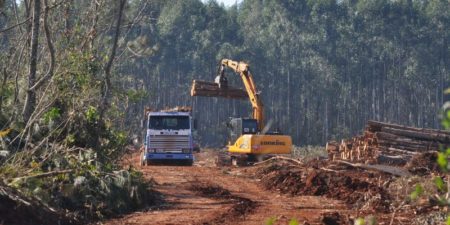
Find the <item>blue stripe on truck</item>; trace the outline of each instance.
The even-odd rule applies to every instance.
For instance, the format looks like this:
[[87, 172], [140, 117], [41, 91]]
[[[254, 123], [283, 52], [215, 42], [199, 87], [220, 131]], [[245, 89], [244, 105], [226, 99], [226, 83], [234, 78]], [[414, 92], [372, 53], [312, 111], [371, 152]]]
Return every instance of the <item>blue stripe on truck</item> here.
[[193, 155], [192, 154], [176, 153], [178, 154], [162, 153], [148, 153], [145, 155], [145, 159], [158, 159], [156, 160], [165, 159], [175, 159], [179, 160], [184, 159], [193, 159]]

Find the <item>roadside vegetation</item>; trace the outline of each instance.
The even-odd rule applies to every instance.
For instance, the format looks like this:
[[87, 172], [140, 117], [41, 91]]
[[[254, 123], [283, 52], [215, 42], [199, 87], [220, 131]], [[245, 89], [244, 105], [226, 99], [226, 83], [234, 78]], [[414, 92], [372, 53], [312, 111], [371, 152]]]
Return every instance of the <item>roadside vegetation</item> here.
[[[0, 223], [11, 224], [29, 224], [82, 223], [118, 215], [150, 205], [154, 202], [151, 184], [145, 181], [141, 173], [133, 167], [123, 168], [120, 163], [122, 157], [130, 147], [130, 127], [124, 127], [123, 118], [124, 103], [143, 97], [132, 90], [124, 90], [117, 87], [118, 78], [114, 64], [119, 40], [123, 33], [118, 27], [122, 26], [125, 1], [115, 1], [103, 10], [97, 11], [106, 2], [87, 2], [34, 0], [35, 1], [0, 1], [0, 40], [1, 44], [0, 64], [2, 80], [0, 90], [0, 138], [1, 142], [0, 171], [0, 198], [6, 202], [10, 201], [11, 205], [1, 209]], [[29, 205], [43, 205], [48, 215], [43, 217], [38, 210], [27, 215]], [[92, 32], [107, 24], [111, 26], [111, 32], [98, 31], [102, 36], [106, 35], [108, 41], [96, 37]], [[76, 18], [65, 13], [70, 13], [83, 12], [81, 16]], [[15, 23], [21, 18], [28, 18], [23, 25]], [[98, 17], [90, 22], [91, 16]], [[48, 219], [53, 215], [57, 219]]]
[[305, 161], [308, 161], [312, 159], [324, 159], [327, 157], [327, 153], [325, 147], [323, 146], [313, 146], [307, 145], [309, 146], [294, 146], [291, 155], [294, 158], [299, 158]]

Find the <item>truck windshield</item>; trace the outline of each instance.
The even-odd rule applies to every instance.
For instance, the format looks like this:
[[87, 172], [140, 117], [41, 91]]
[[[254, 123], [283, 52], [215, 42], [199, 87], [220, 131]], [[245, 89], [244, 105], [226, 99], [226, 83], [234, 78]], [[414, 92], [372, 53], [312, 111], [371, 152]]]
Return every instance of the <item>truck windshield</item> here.
[[174, 130], [189, 129], [190, 127], [190, 121], [188, 116], [151, 116], [150, 118], [149, 125], [149, 129], [160, 130]]

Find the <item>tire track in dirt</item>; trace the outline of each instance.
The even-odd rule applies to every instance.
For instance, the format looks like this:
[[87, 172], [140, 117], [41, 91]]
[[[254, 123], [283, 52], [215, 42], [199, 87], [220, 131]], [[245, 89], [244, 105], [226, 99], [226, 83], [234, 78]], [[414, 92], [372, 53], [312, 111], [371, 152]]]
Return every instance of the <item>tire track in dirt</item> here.
[[222, 224], [229, 223], [232, 221], [236, 221], [240, 220], [245, 219], [245, 215], [252, 213], [257, 206], [255, 202], [249, 199], [236, 196], [232, 195], [229, 191], [219, 186], [206, 183], [202, 183], [196, 182], [189, 188], [193, 191], [197, 193], [202, 196], [211, 198], [227, 200], [233, 202], [233, 206], [225, 212], [210, 221], [203, 221], [197, 224], [203, 224], [201, 225], [210, 224]]

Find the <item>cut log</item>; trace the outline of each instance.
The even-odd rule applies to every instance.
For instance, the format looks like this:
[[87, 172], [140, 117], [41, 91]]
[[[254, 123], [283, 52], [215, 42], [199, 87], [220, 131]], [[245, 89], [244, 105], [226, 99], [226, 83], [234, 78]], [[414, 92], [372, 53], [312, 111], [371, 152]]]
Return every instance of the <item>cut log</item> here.
[[218, 84], [211, 82], [196, 80], [194, 80], [192, 85], [191, 92], [191, 96], [195, 96], [216, 97], [230, 98], [237, 99], [244, 99], [248, 98], [248, 95], [246, 91], [242, 89], [231, 87], [223, 88], [219, 88]]
[[401, 156], [403, 155], [392, 156], [384, 154], [380, 154], [377, 158], [377, 163], [380, 164], [398, 165], [402, 166], [406, 164], [412, 157], [413, 156]]
[[395, 167], [383, 165], [369, 165], [358, 163], [353, 164], [345, 161], [337, 160], [336, 162], [353, 167], [358, 168], [369, 170], [374, 170], [387, 173], [398, 176], [407, 176], [412, 175], [407, 170]]
[[[386, 148], [385, 147], [381, 147], [380, 146], [379, 151], [390, 152], [396, 153], [399, 154], [416, 155], [418, 155], [421, 153], [417, 152], [411, 151], [399, 149], [390, 147]], [[430, 152], [432, 152], [431, 150]]]
[[432, 148], [436, 148], [436, 150], [439, 146], [438, 142], [432, 141], [419, 140], [405, 137], [383, 132], [377, 132], [376, 135], [378, 141], [386, 141], [393, 142], [400, 145], [404, 144], [422, 146]]
[[404, 130], [395, 128], [387, 127], [382, 127], [381, 130], [383, 132], [389, 133], [406, 137], [416, 139], [432, 141], [437, 141], [445, 143], [446, 142], [450, 142], [450, 135], [449, 135], [442, 133], [437, 133], [439, 132], [433, 133], [422, 132], [411, 130]]
[[450, 146], [450, 132], [448, 131], [420, 128], [408, 127], [395, 124], [391, 124], [374, 121], [368, 121], [363, 136], [356, 136], [350, 139], [344, 139], [339, 144], [336, 142], [329, 142], [326, 147], [330, 160], [344, 160], [352, 162], [369, 163], [378, 163], [398, 166], [406, 163], [411, 160], [412, 156], [421, 155], [426, 153], [439, 151], [443, 147]]
[[403, 130], [408, 130], [426, 133], [436, 133], [441, 134], [450, 135], [450, 131], [433, 129], [423, 128], [419, 128], [404, 126], [396, 124], [393, 124], [376, 121], [370, 120], [367, 123], [367, 130], [374, 132], [381, 131], [382, 126], [383, 127], [386, 127], [398, 129]]

